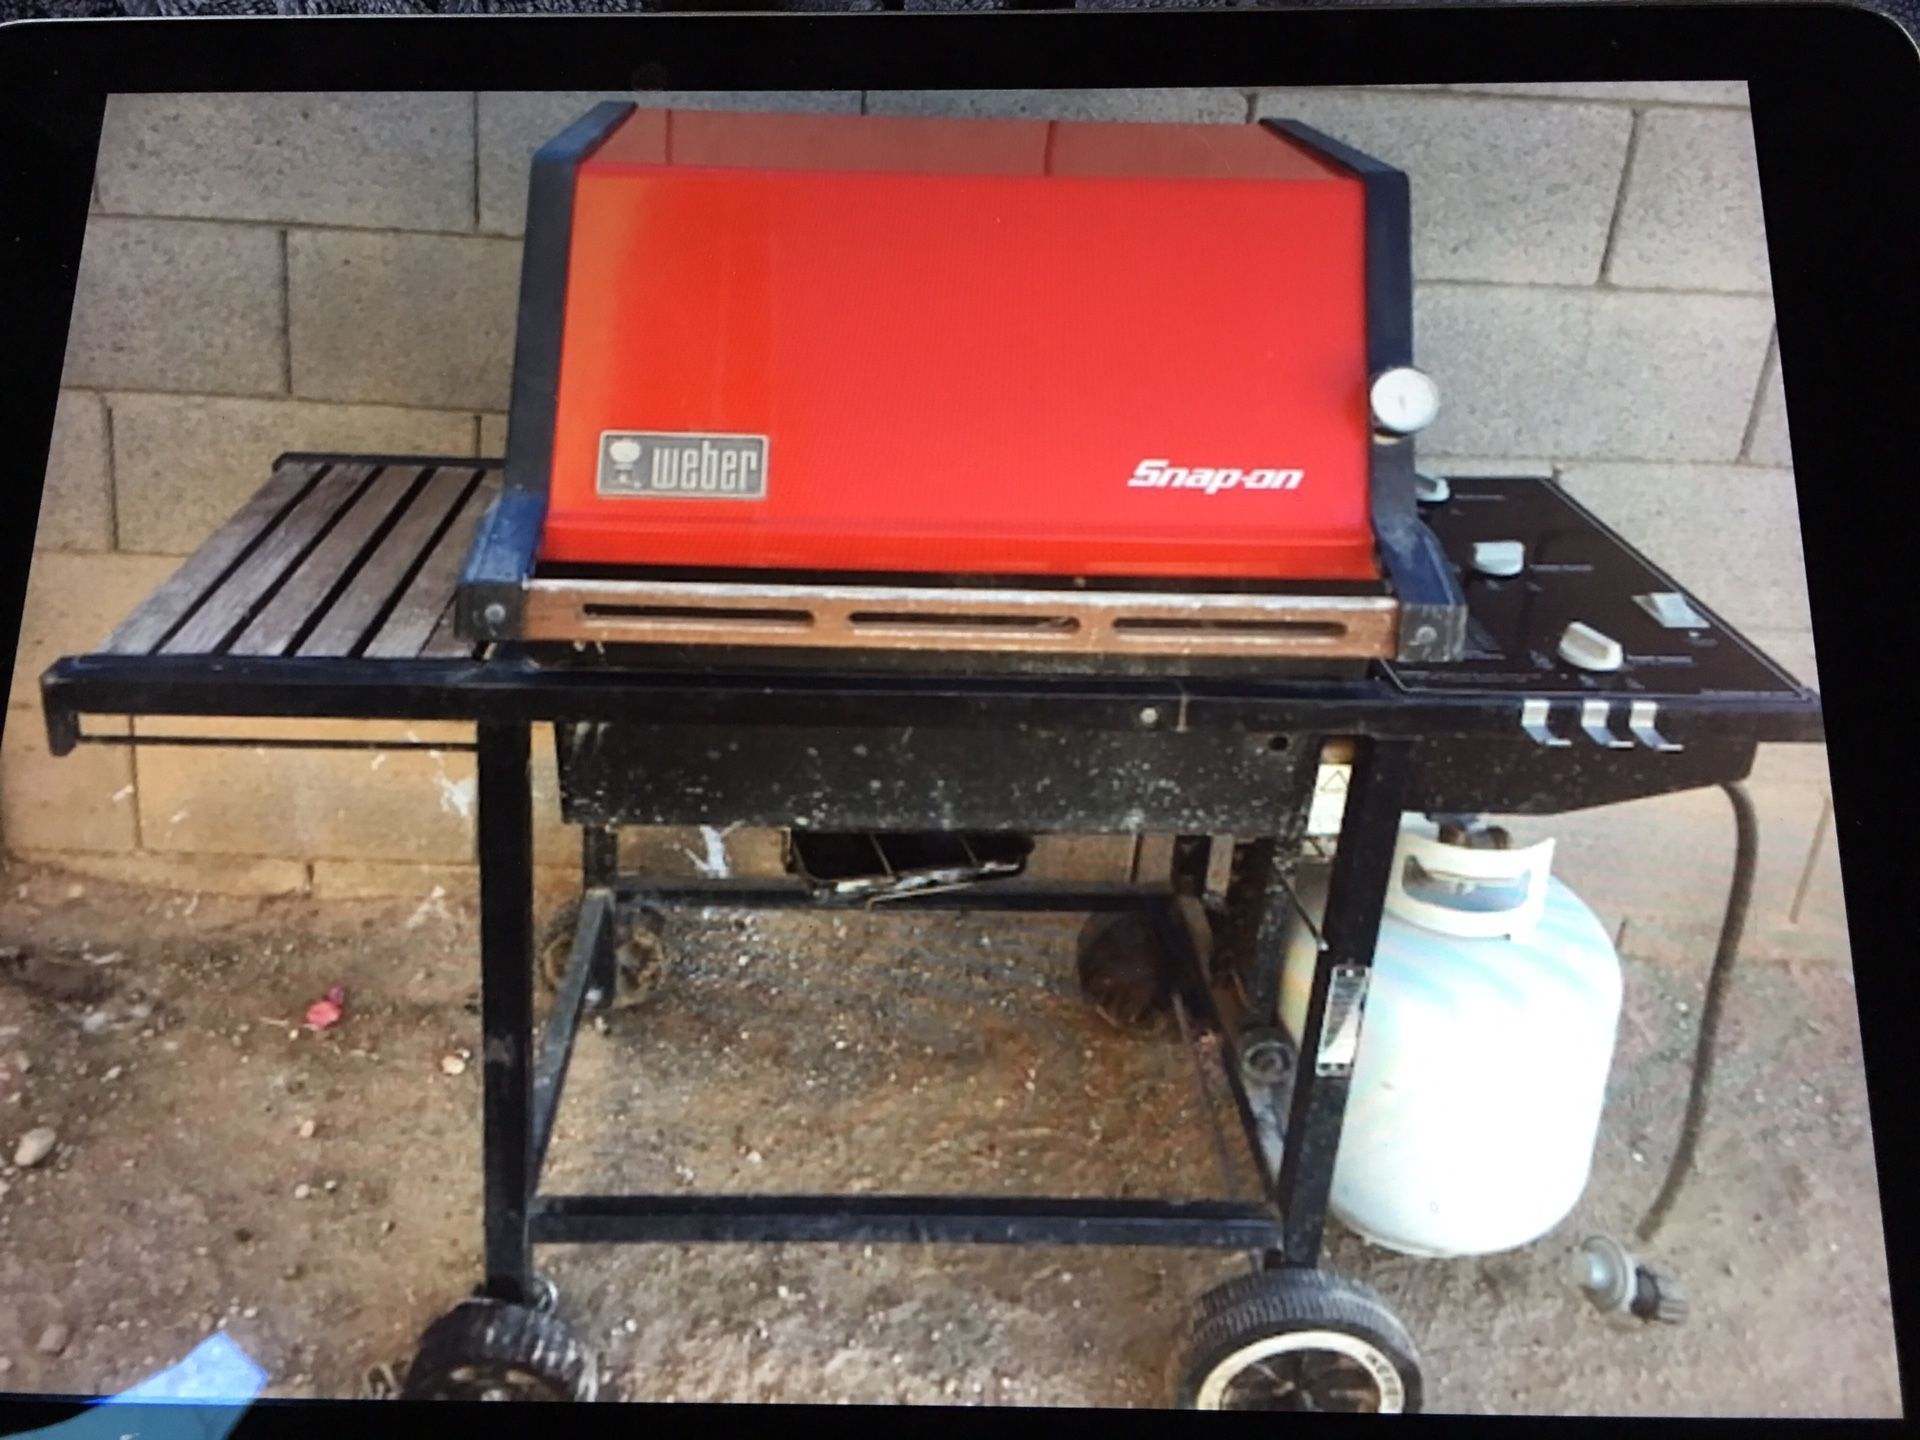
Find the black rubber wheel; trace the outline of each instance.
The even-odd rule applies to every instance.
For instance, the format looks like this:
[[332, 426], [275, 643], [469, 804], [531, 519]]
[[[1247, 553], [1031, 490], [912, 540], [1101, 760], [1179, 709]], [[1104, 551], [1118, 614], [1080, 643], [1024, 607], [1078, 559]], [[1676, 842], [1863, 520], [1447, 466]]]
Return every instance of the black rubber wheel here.
[[1313, 1411], [1359, 1413], [1418, 1413], [1424, 1390], [1417, 1353], [1403, 1325], [1369, 1287], [1322, 1271], [1283, 1269], [1236, 1277], [1206, 1293], [1197, 1304], [1194, 1337], [1180, 1381], [1176, 1403], [1180, 1408]]
[[[642, 910], [635, 921], [629, 921], [624, 913], [616, 917], [616, 992], [611, 1001], [612, 1008], [631, 1008], [653, 997], [665, 978], [670, 958], [663, 939], [664, 918], [655, 911]], [[536, 949], [537, 973], [545, 990], [556, 991], [564, 978], [579, 920], [582, 901], [575, 897], [552, 916], [541, 932]]]
[[414, 1400], [587, 1402], [594, 1399], [599, 1385], [596, 1358], [556, 1316], [530, 1307], [472, 1298], [438, 1319], [424, 1332], [401, 1393], [401, 1399]]
[[1155, 1031], [1171, 1007], [1170, 967], [1162, 942], [1150, 918], [1134, 911], [1098, 912], [1087, 919], [1077, 939], [1077, 973], [1082, 992], [1103, 1017], [1120, 1029], [1137, 1032]]

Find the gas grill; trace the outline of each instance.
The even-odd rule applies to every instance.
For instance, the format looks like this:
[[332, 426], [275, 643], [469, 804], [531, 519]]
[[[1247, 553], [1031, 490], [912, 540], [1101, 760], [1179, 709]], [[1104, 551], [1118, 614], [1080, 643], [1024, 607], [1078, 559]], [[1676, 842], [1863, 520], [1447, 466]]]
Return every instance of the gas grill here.
[[[96, 651], [61, 659], [41, 679], [51, 749], [133, 742], [92, 717], [142, 716], [139, 744], [361, 745], [244, 733], [246, 718], [471, 721], [477, 758], [484, 1099], [485, 1284], [422, 1337], [410, 1395], [590, 1397], [595, 1369], [533, 1270], [536, 1244], [813, 1241], [1206, 1247], [1252, 1255], [1253, 1271], [1209, 1295], [1183, 1404], [1252, 1404], [1232, 1388], [1282, 1333], [1319, 1335], [1360, 1409], [1419, 1408], [1413, 1344], [1375, 1296], [1316, 1268], [1403, 816], [1545, 815], [1742, 780], [1760, 742], [1820, 740], [1819, 700], [1546, 477], [1437, 478], [1416, 469], [1413, 442], [1439, 398], [1413, 362], [1407, 178], [1300, 124], [1205, 127], [694, 114], [600, 105], [534, 158], [506, 462], [424, 456], [285, 454], [261, 489]], [[1087, 911], [1077, 964], [1090, 999], [1126, 1022], [1168, 1012], [1217, 1059], [1268, 1193], [1256, 1203], [947, 1196], [544, 1194], [538, 1183], [578, 1031], [664, 954], [662, 914], [705, 906]], [[676, 880], [621, 869], [622, 827], [760, 825], [786, 832], [788, 877]], [[532, 900], [530, 735], [553, 725], [565, 819], [582, 828], [582, 891], [557, 932], [537, 935]], [[1143, 883], [1054, 884], [1024, 874], [1037, 835], [1174, 835], [1170, 873]], [[1317, 850], [1331, 857], [1304, 1020], [1280, 1025], [1282, 954], [1301, 864]], [[228, 717], [231, 741], [165, 733], [169, 716]], [[544, 972], [554, 996], [536, 1030], [535, 981]]]

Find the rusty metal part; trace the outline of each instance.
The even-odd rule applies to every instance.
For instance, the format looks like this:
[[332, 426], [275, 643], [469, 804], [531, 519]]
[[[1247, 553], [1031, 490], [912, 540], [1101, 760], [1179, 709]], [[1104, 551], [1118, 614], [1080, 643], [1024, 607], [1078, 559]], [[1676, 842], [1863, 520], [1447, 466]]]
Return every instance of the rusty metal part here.
[[1079, 654], [1389, 658], [1394, 650], [1399, 605], [1391, 597], [1350, 595], [1174, 594], [1110, 590], [983, 589], [958, 587], [536, 578], [527, 583], [524, 635], [527, 640], [839, 648], [897, 648]]

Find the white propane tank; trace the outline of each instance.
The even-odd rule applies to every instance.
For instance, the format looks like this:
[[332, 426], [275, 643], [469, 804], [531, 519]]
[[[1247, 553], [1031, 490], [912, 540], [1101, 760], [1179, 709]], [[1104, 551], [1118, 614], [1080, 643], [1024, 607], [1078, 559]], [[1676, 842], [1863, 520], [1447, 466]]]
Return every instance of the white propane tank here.
[[[1609, 936], [1592, 911], [1550, 873], [1553, 841], [1516, 849], [1474, 849], [1440, 841], [1431, 821], [1404, 816], [1369, 982], [1329, 1204], [1336, 1218], [1364, 1238], [1401, 1253], [1436, 1258], [1496, 1253], [1536, 1241], [1572, 1211], [1590, 1174], [1622, 1000], [1622, 970]], [[1300, 1037], [1313, 977], [1330, 867], [1303, 864], [1293, 887], [1313, 925], [1290, 921], [1281, 987], [1281, 1018], [1290, 1035]]]

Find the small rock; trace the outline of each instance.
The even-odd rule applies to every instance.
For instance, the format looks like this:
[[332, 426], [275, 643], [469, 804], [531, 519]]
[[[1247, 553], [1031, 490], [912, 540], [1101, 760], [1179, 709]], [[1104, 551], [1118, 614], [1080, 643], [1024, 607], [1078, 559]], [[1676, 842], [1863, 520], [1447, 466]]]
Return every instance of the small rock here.
[[330, 1179], [324, 1182], [324, 1189], [330, 1193], [338, 1189], [338, 1181], [334, 1179]]
[[439, 1066], [443, 1073], [450, 1076], [462, 1075], [467, 1067], [467, 1062], [456, 1054], [448, 1054], [440, 1058]]
[[242, 1312], [242, 1316], [249, 1319], [257, 1317], [258, 1313], [258, 1306], [248, 1306]]
[[0, 1376], [4, 1376], [11, 1371], [13, 1361], [8, 1357], [0, 1356]]
[[383, 1234], [391, 1233], [395, 1227], [395, 1221], [388, 1219], [382, 1222], [381, 1230]]
[[32, 1058], [24, 1052], [19, 1052], [13, 1058], [13, 1062], [17, 1070], [23, 1074], [30, 1072], [32, 1068]]
[[57, 1133], [53, 1128], [42, 1126], [28, 1131], [18, 1142], [13, 1159], [14, 1164], [24, 1170], [41, 1164], [53, 1151], [57, 1143]]
[[637, 1321], [632, 1318], [627, 1318], [622, 1323], [622, 1327], [626, 1333], [630, 1335], [636, 1333], [638, 1328]]
[[66, 898], [70, 900], [77, 900], [83, 898], [86, 892], [83, 884], [73, 883], [68, 886], [65, 892]]
[[310, 1197], [312, 1193], [312, 1187], [308, 1184], [303, 1182], [296, 1185], [293, 1190], [294, 1199], [303, 1200]]
[[63, 1322], [55, 1322], [45, 1327], [40, 1336], [36, 1348], [41, 1355], [56, 1356], [62, 1353], [68, 1345], [71, 1335], [70, 1327]]
[[102, 1078], [104, 1082], [109, 1083], [117, 1080], [124, 1072], [123, 1067], [119, 1065], [114, 1065], [104, 1072]]
[[746, 1155], [745, 1158], [749, 1164], [756, 1165], [763, 1163], [763, 1156], [756, 1150], [749, 1150]]
[[316, 1122], [310, 1118], [301, 1122], [298, 1128], [298, 1133], [301, 1139], [309, 1139], [314, 1137], [317, 1128]]

